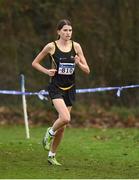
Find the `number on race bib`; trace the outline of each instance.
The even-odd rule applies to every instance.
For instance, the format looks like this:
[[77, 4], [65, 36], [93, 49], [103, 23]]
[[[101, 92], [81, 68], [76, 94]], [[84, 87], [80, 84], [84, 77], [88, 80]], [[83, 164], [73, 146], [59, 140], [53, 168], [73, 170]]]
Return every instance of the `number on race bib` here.
[[59, 65], [58, 74], [67, 75], [72, 75], [75, 69], [75, 64], [73, 63], [60, 63]]

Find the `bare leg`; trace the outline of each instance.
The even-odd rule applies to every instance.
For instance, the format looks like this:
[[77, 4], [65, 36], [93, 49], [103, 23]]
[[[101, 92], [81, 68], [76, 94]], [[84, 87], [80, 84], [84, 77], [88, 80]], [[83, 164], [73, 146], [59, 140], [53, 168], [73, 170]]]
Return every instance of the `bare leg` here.
[[[51, 152], [56, 153], [56, 151], [63, 137], [65, 128], [66, 128], [66, 125], [57, 130], [51, 145], [51, 149], [50, 150]], [[70, 114], [70, 112], [72, 107], [68, 107], [68, 110]]]
[[53, 139], [50, 150], [51, 152], [56, 153], [56, 151], [63, 137], [65, 128], [67, 127], [65, 126], [63, 127], [58, 130], [57, 131]]
[[53, 131], [56, 131], [62, 127], [66, 125], [70, 122], [70, 113], [66, 105], [65, 104], [64, 100], [62, 99], [53, 99], [53, 103], [59, 115], [59, 117], [54, 123], [52, 127]]

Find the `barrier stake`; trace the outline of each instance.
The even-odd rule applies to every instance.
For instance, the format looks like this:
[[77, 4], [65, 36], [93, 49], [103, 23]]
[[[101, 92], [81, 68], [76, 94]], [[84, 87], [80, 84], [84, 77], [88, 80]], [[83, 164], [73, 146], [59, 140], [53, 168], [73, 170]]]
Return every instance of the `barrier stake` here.
[[[23, 107], [24, 119], [26, 134], [26, 138], [29, 139], [30, 138], [29, 127], [28, 118], [27, 111], [27, 107], [26, 98], [25, 94], [23, 94], [22, 95], [22, 103]], [[26, 92], [25, 91], [25, 79], [23, 74], [21, 74], [21, 89], [22, 93]]]

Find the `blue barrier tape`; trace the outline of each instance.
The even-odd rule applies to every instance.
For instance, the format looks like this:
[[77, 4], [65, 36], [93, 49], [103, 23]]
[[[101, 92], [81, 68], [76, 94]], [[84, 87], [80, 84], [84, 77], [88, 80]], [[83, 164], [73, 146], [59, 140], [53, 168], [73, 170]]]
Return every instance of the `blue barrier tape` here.
[[[139, 86], [139, 85], [132, 85], [128, 86], [114, 87], [104, 87], [96, 88], [80, 89], [76, 89], [76, 93], [86, 93], [99, 92], [106, 91], [117, 90], [117, 96], [120, 97], [121, 93], [122, 90], [125, 89], [134, 88], [138, 88]], [[42, 90], [39, 92], [24, 92], [12, 90], [0, 90], [0, 94], [16, 95], [38, 95], [39, 98], [43, 100], [43, 99], [47, 99], [48, 98], [44, 97], [44, 95], [48, 95], [48, 91]]]

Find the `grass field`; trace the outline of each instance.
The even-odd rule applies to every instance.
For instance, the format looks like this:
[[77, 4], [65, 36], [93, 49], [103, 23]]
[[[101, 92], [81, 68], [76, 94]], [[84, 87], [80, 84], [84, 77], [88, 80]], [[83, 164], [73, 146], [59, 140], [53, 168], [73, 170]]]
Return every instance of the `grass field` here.
[[30, 129], [31, 137], [30, 141], [25, 139], [25, 134], [24, 127], [20, 126], [10, 126], [6, 127], [0, 127], [0, 179], [22, 179], [20, 178], [28, 179], [42, 179], [40, 178], [49, 179], [83, 179], [108, 178], [128, 178], [132, 179], [139, 178], [139, 133], [138, 129], [93, 129], [69, 128], [66, 130], [64, 138], [60, 147], [57, 155], [57, 159], [63, 164], [61, 167], [54, 167], [47, 164], [47, 152], [44, 151], [41, 144], [42, 137], [45, 131], [46, 127], [35, 127]]

